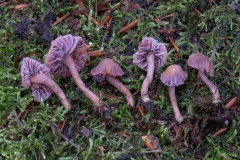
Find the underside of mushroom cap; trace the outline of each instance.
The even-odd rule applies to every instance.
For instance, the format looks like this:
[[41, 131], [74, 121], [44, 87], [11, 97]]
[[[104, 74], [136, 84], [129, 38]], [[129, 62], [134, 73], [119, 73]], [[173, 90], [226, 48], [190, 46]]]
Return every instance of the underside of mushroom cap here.
[[91, 70], [91, 74], [93, 77], [94, 78], [99, 82], [100, 82], [106, 79], [106, 75], [112, 76], [113, 77], [122, 76], [124, 73], [120, 66], [114, 61], [112, 59], [106, 58], [102, 60], [96, 67]]
[[198, 52], [196, 53], [195, 53], [189, 56], [188, 61], [188, 66], [193, 67], [191, 68], [195, 68], [203, 72], [206, 71], [210, 76], [214, 76], [214, 70], [215, 68], [213, 63], [210, 58], [209, 58], [203, 54]]
[[177, 65], [171, 65], [162, 73], [160, 78], [162, 82], [163, 83], [167, 86], [176, 86], [184, 84], [185, 79], [189, 76], [188, 75], [185, 71], [183, 71], [181, 67]]
[[148, 66], [147, 61], [147, 54], [154, 54], [154, 60], [155, 68], [157, 69], [164, 65], [166, 63], [167, 57], [168, 55], [167, 50], [163, 43], [157, 43], [157, 42], [154, 38], [144, 37], [141, 42], [139, 46], [138, 45], [138, 50], [133, 56], [133, 63], [139, 67], [140, 68], [146, 71]]
[[83, 67], [84, 69], [85, 62], [87, 61], [88, 57], [86, 49], [86, 45], [83, 39], [79, 36], [74, 37], [70, 34], [64, 36], [60, 36], [51, 43], [51, 46], [46, 56], [46, 60], [45, 63], [50, 69], [52, 74], [57, 77], [67, 78], [67, 77], [71, 76], [71, 73], [67, 66], [63, 64], [63, 58], [65, 54], [69, 54], [71, 56], [75, 63], [77, 70], [80, 71]]
[[32, 83], [30, 81], [30, 77], [34, 75], [42, 73], [49, 77], [50, 77], [50, 70], [46, 65], [42, 64], [39, 62], [30, 58], [24, 58], [22, 62], [21, 70], [20, 74], [22, 78], [22, 86], [25, 87], [30, 87], [32, 91], [34, 98], [35, 101], [40, 102], [41, 99], [45, 100], [49, 98], [52, 92], [50, 88], [42, 84], [38, 84]]

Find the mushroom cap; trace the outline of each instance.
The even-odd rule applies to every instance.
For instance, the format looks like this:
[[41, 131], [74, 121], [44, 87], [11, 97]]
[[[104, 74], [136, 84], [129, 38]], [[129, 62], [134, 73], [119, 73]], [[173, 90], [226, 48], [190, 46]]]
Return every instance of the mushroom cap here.
[[167, 86], [176, 86], [184, 84], [185, 79], [188, 77], [188, 74], [184, 71], [182, 69], [179, 65], [170, 65], [170, 67], [169, 65], [163, 73], [162, 73], [160, 78], [162, 82], [163, 83]]
[[144, 37], [138, 47], [137, 53], [133, 54], [133, 63], [143, 70], [147, 71], [148, 64], [147, 61], [147, 54], [154, 54], [154, 60], [155, 68], [157, 69], [164, 65], [166, 63], [167, 57], [168, 55], [167, 50], [163, 43], [157, 43], [157, 42], [154, 38]]
[[39, 84], [33, 83], [30, 82], [30, 77], [34, 75], [42, 73], [49, 77], [50, 77], [50, 69], [45, 65], [37, 61], [27, 57], [28, 58], [24, 58], [22, 62], [21, 70], [20, 74], [22, 78], [22, 86], [25, 87], [30, 87], [32, 91], [34, 98], [35, 101], [40, 102], [41, 99], [45, 100], [49, 98], [52, 92], [50, 88], [43, 84]]
[[214, 70], [215, 68], [213, 63], [210, 58], [209, 58], [203, 54], [198, 52], [196, 53], [195, 53], [189, 56], [188, 61], [187, 60], [188, 66], [189, 66], [193, 68], [195, 68], [203, 72], [206, 71], [210, 76], [214, 76]]
[[87, 61], [88, 57], [86, 49], [86, 44], [83, 39], [79, 36], [74, 37], [70, 34], [66, 35], [57, 37], [53, 42], [52, 40], [51, 46], [46, 56], [45, 64], [49, 67], [52, 74], [57, 77], [67, 78], [67, 77], [71, 76], [71, 73], [67, 66], [63, 63], [63, 59], [65, 54], [69, 54], [72, 57], [76, 67], [79, 72], [82, 68], [83, 68], [86, 61]]
[[107, 58], [106, 58], [102, 60], [96, 67], [91, 70], [91, 74], [93, 77], [94, 78], [99, 82], [101, 82], [105, 79], [107, 75], [110, 76], [114, 77], [121, 76], [124, 74], [123, 70], [121, 68], [116, 62], [111, 59]]

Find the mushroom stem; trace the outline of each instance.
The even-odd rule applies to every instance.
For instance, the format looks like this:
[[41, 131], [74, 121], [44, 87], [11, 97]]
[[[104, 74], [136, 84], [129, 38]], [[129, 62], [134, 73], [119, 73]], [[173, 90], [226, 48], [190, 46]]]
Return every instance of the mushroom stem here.
[[206, 86], [207, 85], [209, 87], [213, 95], [213, 103], [217, 103], [220, 102], [220, 96], [218, 88], [210, 81], [202, 71], [198, 70], [198, 74]]
[[65, 95], [61, 88], [50, 78], [44, 74], [42, 73], [38, 74], [37, 74], [30, 77], [30, 80], [32, 83], [43, 84], [49, 87], [58, 97], [63, 105], [65, 109], [71, 109], [71, 105]]
[[67, 54], [65, 54], [63, 60], [64, 58], [63, 62], [69, 69], [73, 78], [75, 82], [79, 88], [88, 99], [92, 102], [94, 106], [99, 108], [100, 106], [101, 108], [101, 104], [99, 99], [97, 95], [96, 95], [86, 87], [84, 83], [80, 77], [75, 65], [75, 64], [71, 56]]
[[183, 121], [183, 117], [180, 112], [178, 106], [176, 97], [175, 92], [175, 87], [173, 86], [169, 86], [168, 89], [170, 101], [174, 112], [175, 117], [178, 123], [181, 123]]
[[146, 78], [144, 80], [142, 84], [141, 91], [141, 95], [143, 102], [147, 102], [151, 100], [150, 99], [148, 93], [148, 89], [153, 80], [154, 70], [155, 65], [154, 64], [154, 54], [152, 54], [152, 51], [149, 51], [147, 54], [147, 63], [148, 65]]
[[110, 76], [106, 76], [106, 78], [110, 84], [111, 84], [116, 88], [122, 93], [123, 93], [127, 101], [130, 105], [132, 107], [134, 106], [134, 102], [133, 97], [131, 93], [119, 80], [114, 77]]

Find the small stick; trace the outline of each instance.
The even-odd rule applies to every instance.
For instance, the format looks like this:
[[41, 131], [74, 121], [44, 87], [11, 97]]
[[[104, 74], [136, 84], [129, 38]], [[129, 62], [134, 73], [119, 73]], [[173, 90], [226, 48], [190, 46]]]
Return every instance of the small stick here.
[[202, 14], [197, 8], [193, 8], [193, 9], [197, 14], [201, 15]]
[[33, 5], [30, 3], [24, 3], [26, 4], [21, 4], [14, 6], [15, 11], [16, 10], [19, 10], [31, 7]]
[[238, 103], [238, 97], [237, 96], [233, 98], [224, 106], [229, 109], [234, 106], [234, 105]]
[[114, 99], [119, 102], [124, 103], [126, 102], [116, 97], [106, 94], [104, 94], [104, 98], [109, 99]]
[[180, 51], [180, 49], [178, 47], [172, 39], [173, 38], [168, 38], [170, 42], [173, 46], [177, 53], [181, 52]]
[[67, 116], [66, 116], [60, 129], [60, 133], [62, 133], [66, 124], [67, 120]]
[[161, 20], [174, 16], [174, 14], [172, 13], [170, 14], [165, 16], [159, 19]]
[[105, 52], [106, 51], [102, 51], [97, 50], [88, 52], [86, 53], [91, 57], [98, 57], [106, 55]]
[[58, 25], [58, 24], [69, 16], [69, 14], [68, 14], [66, 15], [65, 15], [59, 18], [60, 19], [56, 21], [52, 24], [54, 25]]
[[135, 20], [133, 21], [118, 31], [117, 34], [119, 34], [137, 25], [138, 24], [138, 20]]
[[106, 7], [109, 2], [111, 2], [111, 0], [106, 0], [102, 2], [97, 5], [97, 9], [95, 10], [99, 11], [103, 8]]
[[[142, 140], [144, 141], [146, 146], [151, 150], [153, 150], [151, 151], [155, 150], [154, 146], [152, 145], [151, 140], [148, 140], [150, 139], [146, 136], [142, 136]], [[158, 159], [160, 158], [158, 154], [159, 153], [153, 152], [154, 156]]]
[[171, 130], [177, 123], [178, 122], [174, 122], [170, 124], [167, 128], [169, 130]]
[[103, 26], [104, 25], [110, 20], [111, 16], [109, 13], [103, 20], [100, 24], [100, 26]]
[[[100, 24], [97, 20], [92, 17], [91, 16], [91, 20], [95, 25], [99, 26]], [[89, 14], [85, 12], [82, 12], [85, 17], [88, 18]]]
[[227, 127], [222, 127], [224, 128], [221, 128], [212, 135], [211, 138], [213, 138], [217, 136], [223, 132], [227, 130]]
[[140, 113], [143, 117], [145, 117], [145, 113], [144, 110], [142, 106], [137, 106], [138, 109]]

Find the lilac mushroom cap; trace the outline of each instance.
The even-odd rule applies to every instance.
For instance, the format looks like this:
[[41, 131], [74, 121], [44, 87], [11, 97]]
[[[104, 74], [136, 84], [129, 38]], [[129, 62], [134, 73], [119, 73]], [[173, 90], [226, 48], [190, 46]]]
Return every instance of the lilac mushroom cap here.
[[159, 68], [165, 64], [168, 56], [167, 50], [163, 43], [157, 43], [157, 42], [154, 38], [144, 37], [141, 42], [136, 53], [133, 56], [133, 63], [143, 70], [147, 71], [147, 65], [148, 67], [147, 58], [147, 53], [149, 52], [153, 52], [150, 54], [154, 54], [154, 60], [155, 68]]
[[72, 58], [75, 63], [76, 68], [79, 72], [83, 67], [84, 69], [85, 62], [87, 61], [88, 57], [86, 49], [86, 44], [83, 39], [79, 36], [74, 37], [70, 34], [64, 36], [60, 36], [53, 41], [52, 41], [50, 49], [46, 57], [46, 59], [45, 63], [51, 70], [51, 72], [54, 76], [59, 77], [66, 78], [70, 76], [71, 76], [71, 72], [70, 72], [68, 67], [63, 63], [63, 58], [65, 54], [69, 54]]
[[101, 82], [105, 80], [107, 75], [110, 76], [114, 77], [121, 76], [124, 74], [124, 73], [120, 66], [115, 62], [112, 59], [106, 58], [102, 60], [96, 67], [91, 70], [91, 74], [93, 77], [94, 78], [99, 82]]
[[30, 87], [32, 91], [33, 95], [35, 101], [40, 102], [42, 98], [44, 100], [45, 100], [49, 98], [52, 92], [50, 88], [43, 84], [41, 84], [31, 83], [30, 78], [31, 76], [42, 73], [46, 75], [46, 76], [50, 78], [50, 69], [45, 65], [35, 60], [28, 58], [24, 58], [22, 62], [21, 70], [20, 74], [22, 78], [22, 86], [25, 87]]
[[163, 83], [167, 86], [176, 86], [184, 84], [185, 79], [189, 76], [188, 75], [185, 71], [183, 71], [181, 67], [177, 65], [171, 65], [162, 73], [160, 78]]
[[190, 67], [197, 69], [203, 72], [206, 71], [210, 76], [214, 76], [214, 70], [215, 68], [213, 62], [208, 57], [201, 53], [197, 52], [198, 53], [195, 53], [189, 56], [189, 58], [187, 62]]

